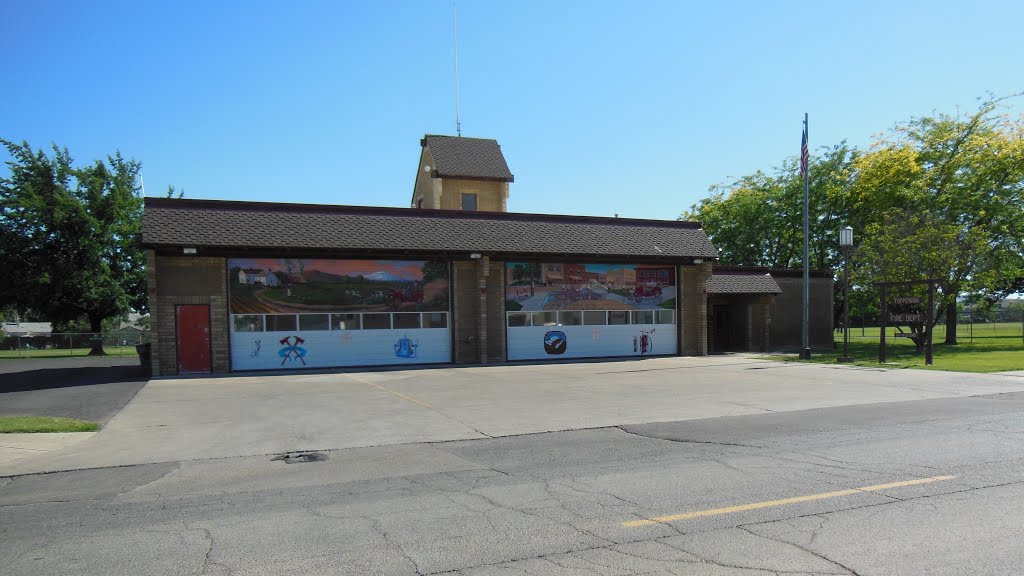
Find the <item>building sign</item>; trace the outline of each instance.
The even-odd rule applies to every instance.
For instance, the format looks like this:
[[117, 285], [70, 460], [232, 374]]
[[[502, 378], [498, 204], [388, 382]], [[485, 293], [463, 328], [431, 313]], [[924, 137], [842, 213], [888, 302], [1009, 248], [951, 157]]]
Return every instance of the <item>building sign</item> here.
[[924, 315], [917, 313], [889, 313], [889, 321], [895, 324], [907, 324], [922, 323], [924, 320]]
[[237, 258], [228, 260], [232, 367], [236, 370], [441, 362], [451, 362], [449, 280], [448, 262], [437, 261]]
[[676, 275], [674, 266], [557, 262], [508, 262], [505, 273], [505, 301], [509, 360], [559, 358], [606, 357], [636, 355], [675, 354], [677, 350], [676, 319]]

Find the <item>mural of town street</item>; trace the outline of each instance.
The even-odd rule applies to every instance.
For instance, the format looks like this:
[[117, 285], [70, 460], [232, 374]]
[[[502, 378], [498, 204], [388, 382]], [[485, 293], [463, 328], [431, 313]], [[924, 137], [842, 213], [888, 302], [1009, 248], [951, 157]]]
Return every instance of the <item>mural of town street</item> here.
[[620, 264], [511, 262], [506, 264], [506, 281], [505, 294], [507, 311], [590, 310], [643, 310], [674, 309], [676, 301], [675, 269], [671, 266]]
[[449, 275], [447, 263], [442, 261], [419, 261], [239, 258], [228, 260], [231, 312], [235, 314], [262, 314], [314, 312], [449, 311]]

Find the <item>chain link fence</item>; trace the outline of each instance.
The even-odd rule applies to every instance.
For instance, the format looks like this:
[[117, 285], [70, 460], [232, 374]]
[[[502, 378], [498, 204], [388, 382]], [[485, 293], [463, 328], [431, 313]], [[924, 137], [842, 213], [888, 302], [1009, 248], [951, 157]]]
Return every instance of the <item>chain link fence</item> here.
[[150, 342], [150, 335], [149, 331], [125, 330], [105, 333], [30, 333], [16, 334], [0, 333], [0, 358], [35, 358], [81, 356], [88, 355], [96, 343], [101, 343], [105, 353], [109, 355], [121, 355], [126, 356], [140, 354], [136, 347]]

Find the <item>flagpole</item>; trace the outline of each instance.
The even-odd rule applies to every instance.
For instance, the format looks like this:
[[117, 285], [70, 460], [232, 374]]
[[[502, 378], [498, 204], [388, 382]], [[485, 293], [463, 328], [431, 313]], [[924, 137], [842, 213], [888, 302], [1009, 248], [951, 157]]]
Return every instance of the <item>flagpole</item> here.
[[811, 352], [809, 340], [809, 157], [805, 162], [804, 147], [809, 148], [809, 132], [808, 114], [805, 112], [804, 127], [804, 146], [801, 151], [801, 161], [804, 166], [803, 227], [803, 292], [802, 297], [803, 301], [802, 336], [802, 344], [801, 359], [811, 359]]

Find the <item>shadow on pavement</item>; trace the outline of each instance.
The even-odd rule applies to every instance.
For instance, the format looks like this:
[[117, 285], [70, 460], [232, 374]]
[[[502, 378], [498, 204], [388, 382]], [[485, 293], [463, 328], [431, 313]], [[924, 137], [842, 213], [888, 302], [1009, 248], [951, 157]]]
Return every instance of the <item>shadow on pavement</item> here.
[[[112, 360], [108, 362], [94, 361], [89, 365], [61, 365], [61, 361], [44, 363], [38, 362], [30, 364], [26, 361], [12, 360], [19, 365], [6, 364], [0, 374], [0, 415], [20, 415], [59, 416], [87, 420], [103, 424], [120, 411], [149, 380], [149, 369], [135, 362]], [[66, 363], [77, 364], [69, 359]]]
[[147, 381], [149, 376], [146, 368], [138, 365], [130, 366], [79, 367], [67, 368], [45, 368], [4, 374], [0, 382], [0, 394], [14, 392], [44, 390], [131, 381]]

